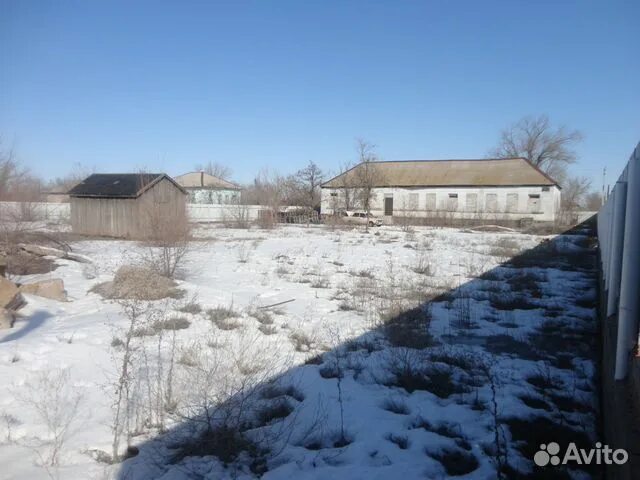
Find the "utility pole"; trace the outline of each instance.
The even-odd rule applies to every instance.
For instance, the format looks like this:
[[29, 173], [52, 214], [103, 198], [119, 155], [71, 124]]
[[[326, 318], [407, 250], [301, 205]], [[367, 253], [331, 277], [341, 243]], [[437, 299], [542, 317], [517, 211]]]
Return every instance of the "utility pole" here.
[[602, 187], [601, 202], [601, 206], [602, 204], [603, 206], [607, 199], [608, 194], [608, 190], [606, 187], [606, 165], [603, 169], [602, 180]]

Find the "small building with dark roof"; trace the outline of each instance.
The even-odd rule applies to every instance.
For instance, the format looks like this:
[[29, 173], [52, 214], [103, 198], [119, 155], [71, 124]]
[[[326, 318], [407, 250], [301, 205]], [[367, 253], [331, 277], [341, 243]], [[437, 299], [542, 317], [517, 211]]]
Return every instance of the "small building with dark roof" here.
[[102, 236], [137, 239], [144, 238], [148, 235], [149, 229], [158, 223], [158, 219], [173, 219], [186, 221], [186, 202], [187, 192], [173, 179], [165, 173], [152, 174], [148, 173], [138, 174], [93, 174], [69, 190], [72, 229], [74, 233]]

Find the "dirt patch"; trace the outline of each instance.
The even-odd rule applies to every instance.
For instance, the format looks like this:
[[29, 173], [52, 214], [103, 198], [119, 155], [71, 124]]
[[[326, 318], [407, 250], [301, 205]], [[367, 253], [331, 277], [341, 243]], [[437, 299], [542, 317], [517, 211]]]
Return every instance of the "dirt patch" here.
[[142, 267], [124, 266], [119, 268], [114, 277], [113, 281], [99, 284], [93, 287], [90, 291], [97, 293], [105, 298], [114, 299], [158, 300], [164, 298], [170, 297], [174, 298], [179, 297], [180, 290], [175, 287], [175, 282], [168, 278], [162, 276], [151, 270]]
[[21, 250], [10, 254], [6, 257], [7, 273], [11, 275], [27, 275], [48, 273], [51, 272], [57, 268], [54, 260], [45, 257], [34, 255]]

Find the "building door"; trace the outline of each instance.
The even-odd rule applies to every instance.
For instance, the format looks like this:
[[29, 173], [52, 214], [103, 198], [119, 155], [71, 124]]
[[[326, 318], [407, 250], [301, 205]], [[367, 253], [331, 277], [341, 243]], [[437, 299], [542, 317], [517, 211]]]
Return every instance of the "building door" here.
[[393, 197], [385, 197], [384, 200], [384, 215], [387, 216], [392, 216], [393, 214]]
[[540, 208], [540, 195], [538, 194], [530, 194], [528, 200], [528, 212], [534, 213], [538, 213], [541, 211]]

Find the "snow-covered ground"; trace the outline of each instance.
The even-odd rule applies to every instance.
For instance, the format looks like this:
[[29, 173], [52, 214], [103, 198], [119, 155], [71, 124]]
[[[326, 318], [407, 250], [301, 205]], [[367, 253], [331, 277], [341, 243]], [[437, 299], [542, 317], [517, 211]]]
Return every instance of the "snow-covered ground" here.
[[[183, 297], [153, 302], [131, 344], [135, 368], [130, 385], [135, 406], [128, 412], [130, 443], [140, 449], [139, 455], [114, 466], [102, 461], [112, 450], [116, 382], [124, 353], [123, 343], [130, 320], [123, 305], [88, 291], [96, 284], [112, 279], [119, 266], [137, 263], [146, 249], [135, 242], [100, 240], [73, 243], [74, 251], [92, 258], [92, 265], [59, 259], [56, 271], [17, 279], [63, 278], [70, 302], [62, 303], [31, 296], [14, 328], [0, 333], [0, 478], [131, 479], [252, 478], [257, 471], [270, 479], [299, 478], [445, 478], [457, 473], [472, 478], [496, 478], [496, 471], [533, 473], [532, 454], [539, 435], [566, 435], [544, 441], [580, 440], [596, 443], [595, 334], [595, 279], [586, 236], [545, 237], [511, 233], [479, 233], [452, 229], [383, 227], [370, 230], [334, 230], [321, 226], [289, 226], [270, 230], [239, 230], [203, 226], [177, 274]], [[249, 445], [243, 453], [231, 452], [225, 463], [192, 445], [189, 456], [184, 449], [202, 430], [201, 407], [217, 403], [236, 413], [239, 398], [247, 401], [238, 430]], [[66, 427], [57, 465], [47, 466], [51, 459], [52, 415]], [[178, 330], [151, 328], [167, 318], [180, 318], [185, 327]], [[525, 251], [531, 252], [506, 265], [509, 257]], [[570, 471], [578, 479], [588, 473]], [[161, 408], [152, 403], [161, 398]]]

